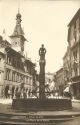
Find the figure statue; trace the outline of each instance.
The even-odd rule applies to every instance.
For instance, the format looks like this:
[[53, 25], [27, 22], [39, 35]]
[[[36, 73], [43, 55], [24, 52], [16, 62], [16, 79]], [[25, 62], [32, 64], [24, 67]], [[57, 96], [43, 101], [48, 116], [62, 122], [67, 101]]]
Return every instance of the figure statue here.
[[46, 49], [44, 48], [44, 44], [42, 44], [41, 48], [39, 50], [40, 60], [44, 60], [45, 59]]

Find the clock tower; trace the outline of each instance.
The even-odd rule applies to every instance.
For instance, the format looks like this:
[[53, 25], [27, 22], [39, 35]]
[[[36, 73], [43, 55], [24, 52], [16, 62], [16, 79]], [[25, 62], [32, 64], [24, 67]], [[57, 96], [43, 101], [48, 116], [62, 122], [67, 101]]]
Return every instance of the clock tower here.
[[26, 40], [24, 36], [24, 34], [23, 30], [21, 26], [21, 20], [22, 22], [21, 17], [21, 15], [18, 11], [18, 14], [16, 16], [16, 26], [15, 26], [13, 34], [10, 36], [11, 40], [11, 44], [12, 48], [18, 52], [21, 52], [19, 53], [23, 54], [24, 48], [24, 43]]

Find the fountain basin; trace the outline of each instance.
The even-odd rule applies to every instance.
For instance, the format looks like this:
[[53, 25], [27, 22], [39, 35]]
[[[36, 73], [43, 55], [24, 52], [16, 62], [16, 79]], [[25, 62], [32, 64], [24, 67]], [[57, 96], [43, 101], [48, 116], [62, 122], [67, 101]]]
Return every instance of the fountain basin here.
[[28, 111], [55, 111], [60, 110], [71, 109], [72, 108], [72, 104], [70, 99], [46, 99], [42, 100], [33, 98], [28, 98], [30, 99], [13, 99], [12, 104], [13, 109], [21, 110]]

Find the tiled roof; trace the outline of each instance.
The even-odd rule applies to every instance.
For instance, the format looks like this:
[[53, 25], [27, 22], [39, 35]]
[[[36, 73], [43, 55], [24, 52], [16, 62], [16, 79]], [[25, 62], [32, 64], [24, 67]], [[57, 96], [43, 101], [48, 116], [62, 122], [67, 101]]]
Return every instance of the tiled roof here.
[[23, 36], [24, 34], [23, 30], [21, 26], [22, 25], [16, 25], [13, 33], [11, 36], [11, 37], [18, 36]]

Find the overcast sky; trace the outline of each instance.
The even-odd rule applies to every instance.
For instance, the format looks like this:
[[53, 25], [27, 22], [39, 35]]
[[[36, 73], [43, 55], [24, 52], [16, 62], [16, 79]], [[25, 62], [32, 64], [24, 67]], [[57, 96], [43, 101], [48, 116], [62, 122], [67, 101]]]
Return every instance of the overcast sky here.
[[[68, 29], [67, 26], [72, 18], [79, 8], [80, 6], [80, 2], [76, 0], [72, 1], [67, 0], [59, 1], [37, 0], [20, 0], [20, 12], [22, 16], [22, 26], [24, 30], [25, 34], [25, 36], [29, 42], [26, 42], [25, 47], [25, 51], [27, 51], [27, 56], [31, 58], [32, 60], [37, 62], [38, 63], [39, 58], [38, 51], [42, 43], [45, 47], [47, 51], [46, 56], [46, 72], [55, 72], [60, 68], [61, 68], [63, 64], [63, 60], [62, 59], [66, 51], [67, 47], [67, 33]], [[0, 34], [2, 34], [4, 28], [6, 32], [6, 36], [8, 36], [12, 34], [16, 23], [16, 15], [18, 11], [18, 0], [0, 0]]]

